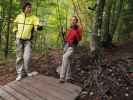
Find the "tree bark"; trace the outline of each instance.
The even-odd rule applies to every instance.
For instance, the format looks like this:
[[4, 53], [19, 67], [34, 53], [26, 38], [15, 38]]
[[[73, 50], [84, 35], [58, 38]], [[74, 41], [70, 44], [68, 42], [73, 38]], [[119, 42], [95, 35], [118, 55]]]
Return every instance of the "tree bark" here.
[[10, 5], [9, 9], [11, 9], [7, 11], [9, 11], [8, 14], [8, 20], [7, 31], [6, 38], [5, 51], [5, 55], [4, 53], [5, 57], [6, 58], [7, 58], [9, 49], [9, 35], [11, 31], [10, 32], [10, 28], [11, 22], [10, 22], [12, 10], [11, 11], [12, 7], [12, 0], [10, 0], [9, 5], [10, 3]]
[[1, 6], [1, 10], [0, 21], [0, 48], [2, 48], [2, 34], [3, 36], [2, 32], [3, 30], [2, 29], [3, 25], [3, 21], [5, 14], [5, 10], [4, 12], [5, 8], [4, 4], [5, 2], [4, 1], [0, 3], [2, 4], [0, 6]]
[[98, 50], [98, 43], [100, 42], [99, 39], [98, 35], [102, 34], [101, 33], [101, 27], [102, 29], [101, 25], [102, 27], [102, 22], [103, 12], [105, 4], [105, 0], [97, 0], [96, 7], [96, 15], [94, 21], [94, 22], [93, 26], [94, 24], [93, 28], [92, 39], [90, 42], [90, 49], [93, 53], [94, 50], [95, 52], [97, 48]]
[[119, 0], [114, 2], [117, 3], [115, 5], [117, 6], [114, 6], [112, 16], [111, 14], [111, 19], [110, 23], [109, 32], [111, 36], [111, 42], [116, 31], [119, 21], [122, 10], [124, 4], [124, 0]]
[[107, 0], [104, 13], [103, 18], [103, 22], [102, 29], [103, 27], [101, 37], [102, 45], [105, 47], [110, 47], [112, 45], [112, 41], [111, 36], [109, 30], [110, 20], [111, 10], [113, 2], [113, 0]]

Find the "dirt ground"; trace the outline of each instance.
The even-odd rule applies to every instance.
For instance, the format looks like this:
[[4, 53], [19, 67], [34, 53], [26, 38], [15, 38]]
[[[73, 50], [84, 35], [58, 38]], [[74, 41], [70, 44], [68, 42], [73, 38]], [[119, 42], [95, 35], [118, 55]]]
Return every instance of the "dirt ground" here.
[[[53, 49], [51, 50], [50, 51], [47, 55], [45, 54], [40, 54], [36, 53], [38, 54], [33, 53], [32, 56], [32, 61], [30, 67], [31, 71], [36, 71], [42, 74], [50, 76], [58, 77], [56, 72], [56, 68], [59, 66], [61, 58], [61, 54], [62, 50], [58, 49]], [[17, 59], [13, 59], [13, 60], [7, 62], [9, 63], [5, 63], [5, 61], [3, 65], [3, 63], [1, 64], [0, 65], [0, 85], [4, 85], [11, 81], [15, 80], [16, 76], [15, 60]]]
[[[55, 77], [58, 78], [58, 76], [56, 72], [56, 68], [60, 65], [61, 61], [62, 54], [62, 50], [58, 49], [51, 49], [53, 50], [48, 50], [50, 51], [46, 54], [48, 55], [42, 54], [33, 54], [31, 66], [32, 71], [33, 70], [35, 70], [42, 74]], [[104, 55], [107, 59], [107, 63], [109, 63], [113, 60], [117, 59], [118, 58], [123, 58], [121, 57], [127, 58], [125, 57], [133, 59], [133, 42], [130, 41], [124, 44], [120, 44], [115, 46], [116, 47], [105, 49], [104, 51]], [[0, 64], [0, 85], [4, 85], [11, 81], [15, 80], [16, 76], [15, 65], [15, 58], [12, 62], [5, 64]], [[131, 67], [133, 67], [133, 62], [131, 61], [128, 66]], [[129, 73], [129, 75], [133, 76], [133, 74]], [[85, 46], [83, 47], [87, 47], [89, 46]]]

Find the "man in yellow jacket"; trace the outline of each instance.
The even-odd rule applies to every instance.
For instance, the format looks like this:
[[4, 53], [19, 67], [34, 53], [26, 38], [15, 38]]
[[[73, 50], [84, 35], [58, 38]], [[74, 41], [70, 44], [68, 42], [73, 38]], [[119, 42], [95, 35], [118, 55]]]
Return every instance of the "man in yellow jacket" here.
[[16, 63], [17, 77], [16, 79], [17, 81], [22, 79], [22, 70], [24, 69], [27, 75], [27, 76], [31, 76], [34, 74], [29, 71], [29, 67], [31, 56], [31, 47], [32, 43], [31, 42], [32, 32], [33, 28], [36, 32], [39, 25], [39, 19], [35, 16], [31, 14], [32, 10], [32, 7], [30, 3], [26, 3], [23, 7], [23, 12], [19, 14], [16, 18], [14, 22], [14, 26], [13, 31], [16, 32], [16, 58], [17, 56]]

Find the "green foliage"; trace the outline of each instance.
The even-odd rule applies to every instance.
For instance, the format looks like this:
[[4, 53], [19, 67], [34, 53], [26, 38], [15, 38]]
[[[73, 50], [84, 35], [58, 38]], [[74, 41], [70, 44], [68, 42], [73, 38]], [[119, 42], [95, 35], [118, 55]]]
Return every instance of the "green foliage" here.
[[118, 41], [123, 41], [128, 40], [131, 36], [132, 38], [131, 34], [132, 35], [131, 33], [133, 32], [133, 12], [132, 14], [133, 10], [133, 1], [131, 0], [125, 0], [124, 3], [124, 4], [121, 15], [119, 21], [119, 22], [116, 33], [116, 37]]
[[[61, 26], [63, 26], [65, 30], [66, 29], [69, 28], [70, 24], [70, 20], [71, 16], [76, 15], [78, 16], [80, 25], [82, 25], [84, 29], [83, 37], [83, 41], [89, 41], [92, 30], [93, 22], [95, 14], [95, 11], [93, 10], [89, 10], [88, 7], [94, 8], [96, 3], [96, 0], [26, 0], [29, 1], [31, 4], [32, 2], [33, 14], [36, 15], [37, 15], [44, 24], [44, 26], [43, 31], [35, 33], [36, 34], [34, 40], [33, 39], [34, 43], [33, 46], [35, 50], [38, 49], [42, 50], [46, 48], [58, 47], [62, 47], [62, 42], [59, 33]], [[0, 0], [0, 15], [3, 19], [3, 22], [0, 22], [0, 33], [4, 34], [3, 35], [3, 36], [0, 35], [0, 46], [1, 50], [3, 50], [5, 43], [6, 39], [5, 40], [2, 38], [1, 37], [7, 38], [6, 37], [7, 32], [8, 20], [7, 19], [9, 15], [9, 12], [11, 12], [11, 18], [14, 19], [18, 13], [19, 14], [21, 11], [21, 7], [20, 0], [5, 0]], [[125, 33], [128, 36], [127, 34], [131, 32], [132, 32], [133, 22], [132, 24], [133, 16], [132, 10], [133, 12], [133, 0], [124, 0], [124, 5], [122, 9], [122, 13], [120, 14], [120, 18], [117, 24], [118, 24], [116, 31], [115, 38], [121, 37], [120, 35], [124, 36]], [[15, 49], [15, 35], [16, 34], [12, 33], [12, 23], [9, 24], [11, 24], [10, 26], [9, 45], [9, 50], [10, 48], [13, 52]], [[121, 0], [113, 0], [113, 5], [111, 9], [111, 17], [114, 18], [113, 15], [115, 15], [117, 11], [116, 12], [117, 9], [116, 2], [118, 6]], [[10, 1], [11, 1], [13, 2], [11, 3]]]

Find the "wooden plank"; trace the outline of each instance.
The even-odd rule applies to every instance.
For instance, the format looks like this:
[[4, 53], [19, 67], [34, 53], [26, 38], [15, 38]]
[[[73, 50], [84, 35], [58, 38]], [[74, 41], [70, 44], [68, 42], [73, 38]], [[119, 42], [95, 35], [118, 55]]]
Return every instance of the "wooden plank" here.
[[51, 83], [56, 86], [60, 86], [59, 87], [70, 92], [73, 92], [78, 94], [81, 90], [81, 87], [68, 83], [59, 84], [61, 83], [58, 82], [60, 81], [52, 77], [42, 76], [44, 75], [38, 75], [37, 77], [40, 79], [47, 80], [45, 81], [50, 83], [49, 84]]
[[[19, 93], [24, 95], [26, 97], [32, 100], [46, 100], [44, 99], [33, 93], [33, 92], [26, 89], [28, 86], [26, 87], [22, 87], [21, 84], [17, 84], [20, 82], [15, 82], [17, 83], [12, 83], [7, 86], [9, 86], [15, 90], [15, 91], [19, 92]], [[22, 82], [22, 84], [23, 84], [23, 83]]]
[[[67, 100], [72, 100], [67, 98], [67, 95], [66, 96], [67, 92], [65, 94], [64, 93], [61, 93], [62, 90], [59, 89], [58, 90], [55, 90], [55, 88], [43, 82], [41, 84], [37, 79], [36, 81], [38, 81], [38, 83], [37, 84], [34, 84], [35, 87], [40, 88], [41, 90], [44, 90], [47, 91], [49, 93], [49, 95], [54, 96], [59, 99], [58, 100], [66, 100], [67, 99]], [[32, 82], [35, 82], [35, 80], [29, 81], [29, 82], [27, 81], [29, 83], [31, 84]], [[31, 83], [30, 82], [31, 82]], [[69, 97], [70, 97], [70, 96]]]
[[5, 86], [4, 85], [4, 89], [8, 92], [18, 100], [74, 100], [75, 98], [79, 93], [81, 89], [81, 88], [72, 84], [68, 83], [61, 84], [60, 85], [59, 80], [58, 80], [54, 78], [41, 75], [39, 75], [32, 77], [28, 77], [20, 81], [15, 81], [10, 83]]
[[34, 87], [33, 87], [29, 84], [19, 82], [16, 84], [18, 84], [22, 87], [26, 89], [36, 95], [40, 97], [44, 100], [46, 100], [45, 94], [46, 96], [46, 94], [39, 90]]
[[29, 99], [23, 95], [19, 93], [7, 85], [6, 85], [2, 88], [5, 88], [3, 89], [7, 91], [11, 94], [13, 94], [11, 95], [17, 98], [17, 100], [32, 100], [30, 99]]
[[5, 99], [0, 96], [0, 100], [5, 100]]
[[[53, 90], [54, 92], [59, 91], [56, 93], [61, 99], [67, 98], [67, 100], [73, 99], [78, 95], [76, 94], [75, 96], [75, 91], [70, 91], [72, 92], [65, 90], [67, 89], [61, 88], [61, 84], [63, 87], [63, 84], [58, 83], [60, 82], [56, 83], [55, 82], [56, 80], [55, 79], [52, 81], [46, 80], [44, 79], [47, 79], [42, 76], [41, 78], [36, 78], [38, 77], [34, 78], [34, 79], [39, 81], [40, 82], [46, 83], [44, 84], [48, 87], [49, 85], [49, 89]], [[69, 85], [67, 85], [66, 88], [69, 88], [67, 86]], [[48, 76], [48, 78], [49, 78], [49, 77]], [[58, 85], [57, 86], [57, 84], [58, 84]], [[61, 98], [61, 97], [62, 97], [63, 98]]]
[[1, 88], [0, 89], [0, 100], [18, 100], [15, 98], [10, 94]]
[[[45, 87], [44, 88], [45, 90], [46, 88], [48, 92], [52, 94], [50, 95], [53, 95], [61, 99], [62, 100], [74, 100], [74, 99], [77, 95], [78, 94], [74, 95], [75, 94], [71, 92], [71, 93], [63, 89], [60, 89], [60, 84], [58, 87], [54, 85], [49, 84], [46, 80], [45, 81], [42, 75], [41, 77], [37, 77], [31, 78], [27, 80], [23, 80], [22, 82], [26, 82], [31, 84], [35, 82], [39, 82], [33, 85], [39, 88]], [[52, 81], [54, 84], [55, 78], [54, 81]]]
[[[21, 81], [22, 84], [26, 83], [25, 84], [27, 84], [37, 89], [43, 93], [43, 96], [45, 94], [45, 96], [47, 100], [63, 100], [63, 99], [60, 99], [60, 97], [58, 97], [57, 95], [55, 95], [57, 93], [57, 91], [55, 92], [49, 88], [48, 86], [45, 86], [45, 83], [43, 83], [42, 82], [40, 83], [37, 80], [33, 81], [33, 78], [28, 78], [27, 80], [23, 80]], [[35, 83], [33, 84], [33, 83]], [[65, 99], [64, 99], [65, 100]]]
[[[40, 87], [39, 88], [35, 86], [33, 84], [36, 84], [37, 83], [37, 81], [35, 82], [28, 83], [28, 86], [30, 86], [31, 89], [31, 87], [34, 88], [35, 91], [33, 92], [40, 93], [40, 96], [42, 96], [43, 98], [46, 98], [46, 100], [62, 100], [56, 97], [57, 97], [50, 94], [49, 91], [47, 91], [48, 90], [42, 87]], [[22, 81], [30, 81], [30, 79], [32, 79], [33, 77], [28, 77], [20, 81], [21, 85], [25, 83], [22, 83]], [[8, 84], [6, 86], [10, 87], [8, 85], [10, 85], [10, 84], [16, 84], [16, 81], [14, 81]], [[25, 84], [26, 85], [27, 83]], [[43, 88], [43, 89], [42, 88]], [[45, 100], [45, 99], [44, 100]]]
[[[43, 100], [60, 100], [60, 99], [50, 94], [47, 90], [47, 88], [43, 87], [39, 88], [33, 85], [26, 82], [25, 84], [25, 82], [20, 84], [23, 86], [26, 86], [29, 90], [34, 90], [32, 91], [41, 97], [46, 99]], [[45, 88], [45, 90], [42, 90], [42, 88]], [[29, 87], [27, 87], [27, 86], [28, 86]]]

